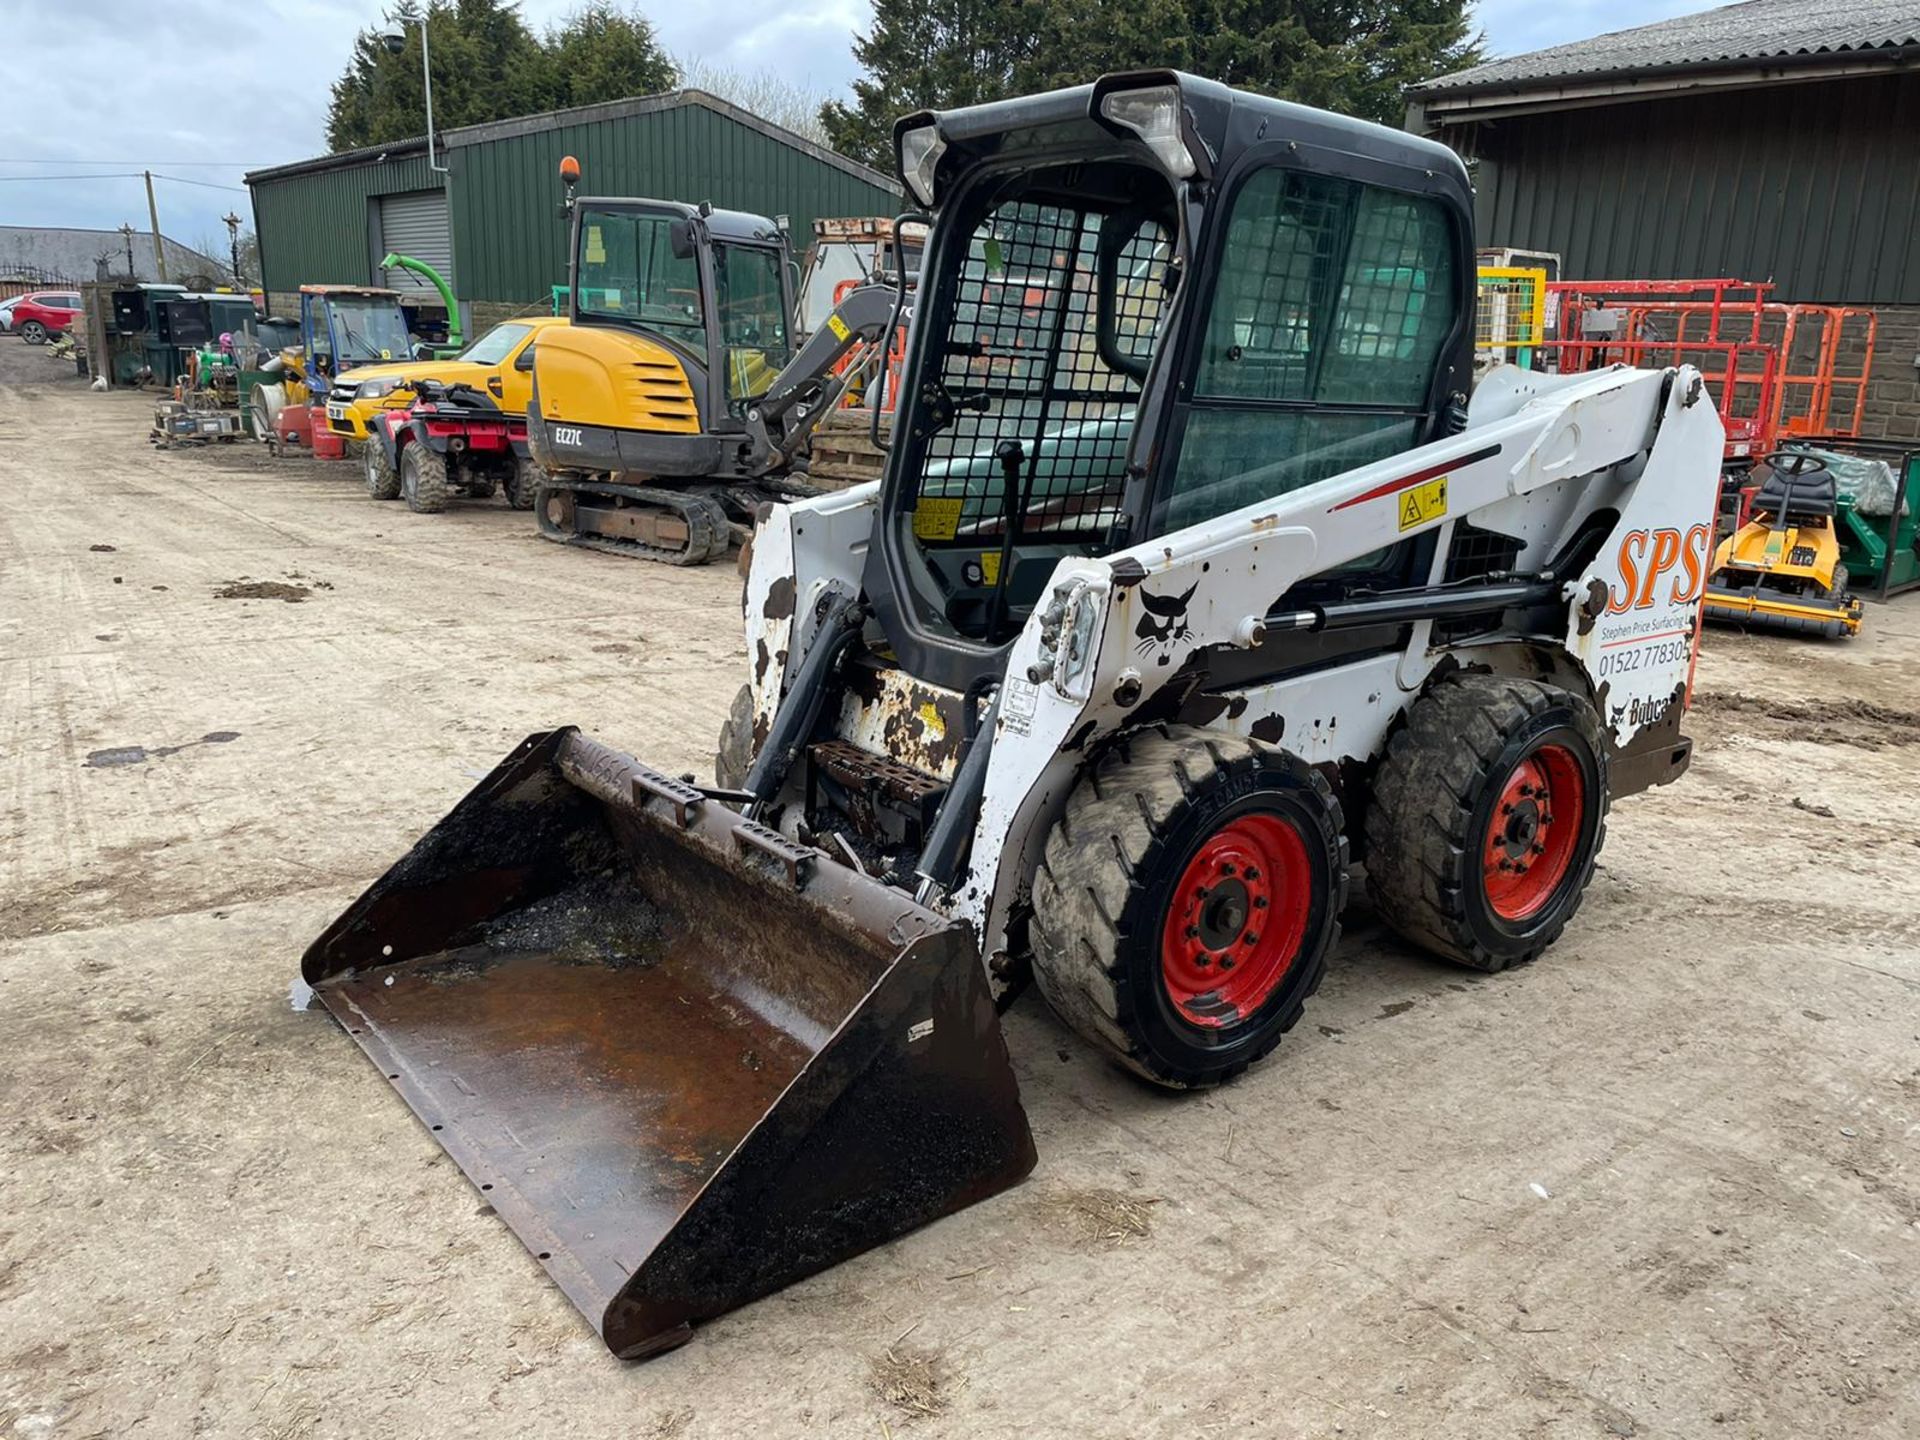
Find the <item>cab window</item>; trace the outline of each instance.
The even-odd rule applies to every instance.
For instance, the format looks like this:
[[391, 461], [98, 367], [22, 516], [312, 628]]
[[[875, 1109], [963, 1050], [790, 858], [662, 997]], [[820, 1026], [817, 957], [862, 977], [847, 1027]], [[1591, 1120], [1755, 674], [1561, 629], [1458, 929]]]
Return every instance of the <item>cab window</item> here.
[[1434, 199], [1332, 177], [1271, 168], [1251, 176], [1234, 196], [1220, 270], [1206, 317], [1181, 447], [1165, 502], [1162, 529], [1183, 528], [1397, 453], [1416, 444], [1430, 401], [1434, 371], [1457, 317], [1455, 236], [1445, 208]]

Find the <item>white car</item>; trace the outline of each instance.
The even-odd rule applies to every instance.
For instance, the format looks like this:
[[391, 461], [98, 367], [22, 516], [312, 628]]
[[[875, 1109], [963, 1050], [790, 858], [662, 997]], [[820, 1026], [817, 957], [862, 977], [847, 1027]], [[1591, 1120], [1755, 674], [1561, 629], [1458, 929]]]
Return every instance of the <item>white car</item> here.
[[11, 333], [14, 307], [18, 300], [23, 297], [15, 296], [0, 302], [0, 333]]

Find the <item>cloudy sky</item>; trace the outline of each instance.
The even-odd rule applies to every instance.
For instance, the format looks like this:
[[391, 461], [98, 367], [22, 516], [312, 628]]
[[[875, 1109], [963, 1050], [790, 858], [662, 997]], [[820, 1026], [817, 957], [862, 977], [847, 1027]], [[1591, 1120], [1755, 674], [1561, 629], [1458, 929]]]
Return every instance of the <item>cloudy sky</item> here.
[[[231, 208], [249, 217], [241, 176], [246, 170], [321, 154], [327, 87], [345, 66], [354, 32], [380, 23], [383, 0], [85, 0], [60, 6], [58, 25], [48, 29], [51, 0], [0, 0], [0, 35], [55, 34], [61, 58], [47, 84], [23, 87], [16, 72], [0, 115], [0, 224], [117, 227], [125, 221], [146, 227], [145, 191], [136, 171], [155, 171], [162, 231], [184, 244], [225, 239], [220, 217]], [[701, 59], [745, 73], [767, 71], [821, 93], [839, 93], [856, 72], [848, 42], [870, 13], [866, 0], [785, 0], [756, 23], [743, 18], [743, 6], [641, 0], [670, 52], [683, 60]], [[1514, 54], [1709, 8], [1710, 0], [1478, 0], [1477, 16], [1495, 54]], [[522, 14], [540, 30], [577, 6], [579, 0], [522, 0]]]

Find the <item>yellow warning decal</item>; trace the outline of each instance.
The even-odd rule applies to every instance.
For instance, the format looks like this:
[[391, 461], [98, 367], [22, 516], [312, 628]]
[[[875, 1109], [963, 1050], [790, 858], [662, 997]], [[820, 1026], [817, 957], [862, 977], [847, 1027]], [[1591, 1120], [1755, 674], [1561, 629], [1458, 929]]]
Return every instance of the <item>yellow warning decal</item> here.
[[918, 501], [914, 512], [913, 533], [919, 540], [949, 540], [956, 537], [964, 501], [958, 497], [946, 499], [921, 497]]
[[1442, 476], [1412, 488], [1403, 493], [1399, 503], [1399, 530], [1405, 531], [1416, 526], [1445, 516], [1447, 512], [1447, 493], [1448, 477]]
[[998, 550], [983, 552], [980, 557], [980, 564], [983, 577], [983, 583], [987, 586], [996, 586], [999, 582], [1001, 554]]
[[827, 318], [828, 328], [838, 340], [845, 341], [849, 338], [850, 328], [842, 318], [836, 313], [831, 313]]

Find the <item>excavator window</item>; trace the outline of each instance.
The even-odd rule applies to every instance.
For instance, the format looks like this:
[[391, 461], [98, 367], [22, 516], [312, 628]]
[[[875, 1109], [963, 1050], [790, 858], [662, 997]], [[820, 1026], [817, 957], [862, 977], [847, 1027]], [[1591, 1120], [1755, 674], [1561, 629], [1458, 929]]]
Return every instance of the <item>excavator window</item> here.
[[1440, 201], [1344, 179], [1283, 169], [1257, 171], [1235, 194], [1175, 465], [1155, 530], [1177, 530], [1402, 451], [1418, 443], [1432, 401], [1434, 372], [1457, 318], [1453, 228]]
[[704, 359], [707, 352], [707, 330], [703, 318], [697, 257], [675, 255], [670, 232], [675, 219], [664, 212], [590, 211], [581, 218], [577, 264], [578, 312], [583, 319], [632, 324], [661, 334]]
[[717, 316], [724, 348], [729, 401], [737, 413], [744, 410], [747, 401], [764, 393], [792, 356], [782, 270], [783, 252], [769, 247], [716, 243], [714, 265]]

